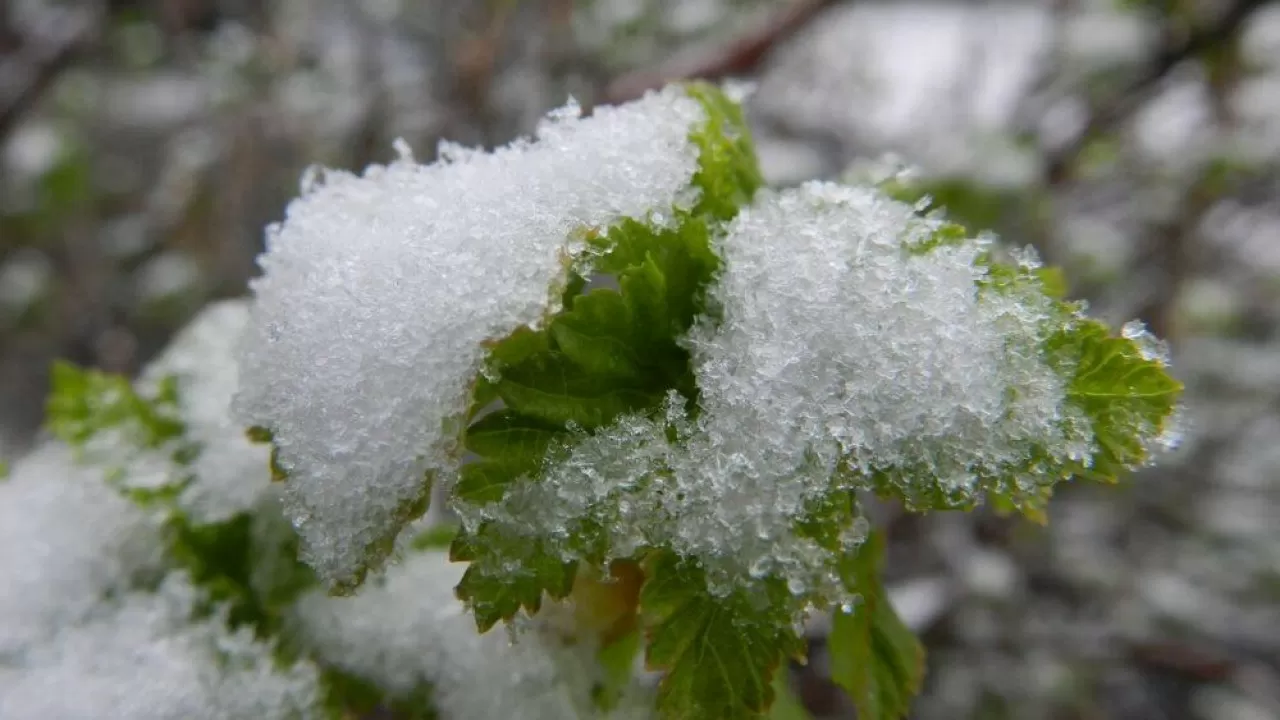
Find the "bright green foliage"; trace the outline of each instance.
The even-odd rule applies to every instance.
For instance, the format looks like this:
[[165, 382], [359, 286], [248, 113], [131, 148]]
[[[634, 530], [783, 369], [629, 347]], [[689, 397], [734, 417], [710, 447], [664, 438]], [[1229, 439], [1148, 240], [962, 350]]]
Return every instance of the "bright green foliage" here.
[[[464, 467], [453, 494], [455, 501], [478, 507], [500, 501], [513, 481], [537, 477], [548, 451], [567, 444], [576, 432], [597, 430], [624, 414], [656, 411], [673, 388], [690, 398], [696, 394], [688, 353], [677, 343], [702, 309], [702, 292], [718, 263], [710, 245], [713, 222], [730, 217], [761, 183], [740, 109], [711, 86], [695, 85], [688, 90], [707, 109], [708, 123], [690, 135], [700, 151], [699, 169], [692, 180], [702, 193], [694, 209], [673, 212], [676, 221], [670, 229], [655, 228], [628, 220], [589, 240], [603, 252], [593, 263], [593, 271], [614, 276], [619, 288], [584, 291], [582, 277], [569, 284], [563, 312], [551, 319], [544, 331], [519, 330], [490, 348], [490, 377], [478, 380], [465, 445], [479, 460]], [[572, 586], [575, 567], [549, 547], [505, 534], [490, 523], [459, 533], [450, 557], [472, 562], [457, 592], [474, 610], [482, 631], [524, 609], [536, 612], [544, 592], [562, 599]], [[590, 527], [574, 528], [586, 555], [593, 556]], [[497, 398], [504, 409], [484, 415], [485, 408]]]
[[[197, 523], [180, 505], [182, 493], [195, 478], [178, 471], [170, 484], [142, 489], [125, 485], [120, 467], [108, 473], [113, 485], [136, 502], [159, 513], [166, 554], [173, 565], [189, 572], [192, 582], [204, 591], [201, 612], [225, 610], [230, 627], [250, 626], [258, 637], [276, 642], [280, 662], [289, 664], [306, 650], [287, 631], [288, 613], [298, 597], [319, 584], [310, 568], [298, 560], [298, 536], [279, 511], [269, 505], [213, 523]], [[167, 454], [179, 469], [190, 465], [201, 449], [186, 439], [179, 413], [179, 387], [174, 379], [164, 379], [153, 396], [138, 392], [126, 378], [62, 364], [55, 367], [54, 388], [48, 407], [49, 428], [73, 447], [87, 448], [109, 432], [114, 447]], [[389, 697], [373, 683], [328, 667], [322, 674], [326, 708], [334, 719], [388, 709], [409, 720], [436, 720], [427, 686], [410, 697]], [[269, 436], [256, 429], [249, 432], [252, 440], [269, 441]]]
[[742, 206], [750, 202], [756, 190], [764, 185], [741, 106], [715, 87], [705, 83], [692, 83], [685, 90], [702, 104], [708, 115], [708, 123], [692, 132], [691, 138], [700, 149], [699, 168], [693, 183], [702, 190], [703, 194], [693, 212], [694, 215], [707, 215], [720, 220], [731, 220]]
[[52, 388], [47, 407], [49, 429], [60, 438], [74, 446], [81, 446], [102, 431], [112, 431], [124, 434], [120, 439], [124, 447], [156, 449], [181, 436], [186, 428], [177, 413], [177, 384], [174, 378], [166, 378], [159, 383], [154, 398], [140, 395], [126, 378], [90, 369], [84, 370], [65, 362], [58, 362], [52, 368]]
[[707, 591], [705, 573], [694, 563], [665, 552], [653, 558], [639, 603], [648, 634], [646, 666], [667, 672], [659, 688], [658, 708], [665, 718], [759, 718], [775, 700], [770, 678], [787, 658], [803, 656], [803, 640], [796, 635], [786, 611], [779, 613], [777, 607], [787, 607], [789, 591], [776, 585], [764, 597], [736, 591], [723, 598], [714, 596]]
[[882, 535], [875, 533], [851, 560], [846, 580], [860, 595], [862, 601], [850, 608], [837, 610], [829, 642], [833, 679], [850, 694], [861, 720], [896, 720], [907, 715], [912, 697], [919, 691], [924, 672], [924, 652], [918, 641], [895, 613], [881, 584], [880, 571], [884, 551]]
[[1134, 339], [1110, 336], [1107, 327], [1099, 322], [1082, 320], [1069, 330], [1052, 339], [1049, 344], [1049, 351], [1073, 359], [1075, 368], [1067, 392], [1071, 401], [1083, 409], [1091, 420], [1098, 447], [1089, 468], [1080, 470], [1081, 474], [1106, 481], [1115, 481], [1122, 472], [1147, 461], [1150, 451], [1144, 439], [1162, 433], [1176, 408], [1182, 385], [1168, 375], [1159, 358], [1147, 357]]

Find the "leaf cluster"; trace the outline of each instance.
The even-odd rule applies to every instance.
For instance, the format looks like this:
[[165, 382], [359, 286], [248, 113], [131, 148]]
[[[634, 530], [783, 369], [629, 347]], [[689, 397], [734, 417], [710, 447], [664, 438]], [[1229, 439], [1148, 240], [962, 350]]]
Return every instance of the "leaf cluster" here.
[[[699, 149], [699, 168], [692, 181], [701, 194], [691, 209], [672, 208], [673, 224], [657, 228], [631, 219], [590, 235], [599, 253], [591, 269], [614, 280], [616, 288], [587, 289], [587, 278], [578, 275], [565, 293], [565, 309], [539, 330], [522, 329], [491, 347], [489, 373], [477, 382], [464, 445], [478, 460], [465, 466], [453, 491], [453, 500], [478, 507], [500, 501], [514, 482], [537, 477], [548, 452], [571, 442], [575, 433], [595, 431], [625, 414], [657, 412], [672, 389], [689, 398], [697, 397], [688, 352], [678, 341], [701, 311], [703, 290], [719, 264], [710, 244], [715, 224], [731, 217], [761, 183], [740, 109], [712, 87], [697, 85], [688, 90], [703, 105], [709, 119], [690, 136]], [[537, 613], [545, 593], [556, 599], [565, 599], [572, 587], [577, 566], [548, 543], [530, 539], [490, 523], [460, 534], [451, 547], [451, 558], [472, 563], [458, 588], [458, 596], [470, 605], [483, 632], [500, 620], [509, 620], [521, 609]], [[576, 554], [603, 559], [597, 532], [585, 524], [570, 530]]]
[[[1008, 296], [1037, 308], [1044, 320], [1038, 351], [1064, 382], [1066, 401], [1076, 413], [1061, 422], [1086, 424], [1089, 451], [1069, 456], [1029, 441], [1015, 463], [977, 469], [983, 495], [946, 490], [941, 483], [919, 482], [933, 471], [922, 467], [865, 467], [850, 457], [840, 464], [828, 487], [794, 520], [793, 533], [836, 556], [834, 569], [850, 603], [815, 590], [797, 593], [782, 577], [764, 576], [741, 588], [711, 582], [708, 568], [653, 539], [625, 552], [610, 546], [609, 502], [541, 536], [485, 513], [510, 498], [515, 487], [542, 482], [549, 463], [625, 415], [661, 421], [673, 396], [684, 399], [686, 416], [697, 418], [699, 394], [690, 355], [682, 340], [698, 319], [717, 318], [706, 294], [721, 264], [713, 244], [762, 183], [741, 108], [718, 89], [696, 83], [685, 90], [704, 107], [706, 119], [689, 134], [699, 153], [695, 200], [649, 221], [625, 220], [609, 227], [581, 229], [591, 250], [568, 279], [559, 310], [538, 328], [523, 328], [489, 344], [485, 372], [475, 380], [461, 441], [470, 458], [450, 490], [455, 508], [465, 509], [463, 526], [423, 533], [410, 544], [419, 549], [448, 545], [451, 559], [470, 563], [455, 592], [473, 613], [479, 631], [539, 610], [546, 598], [574, 601], [579, 623], [601, 646], [602, 679], [594, 698], [602, 709], [615, 704], [630, 674], [630, 660], [642, 649], [647, 668], [665, 673], [657, 694], [658, 711], [667, 718], [716, 718], [805, 717], [795, 701], [774, 706], [785, 687], [785, 662], [804, 660], [806, 649], [798, 624], [807, 612], [833, 611], [832, 677], [850, 694], [861, 718], [903, 718], [922, 680], [924, 652], [890, 605], [880, 579], [884, 539], [873, 532], [856, 552], [847, 549], [860, 515], [853, 489], [869, 489], [918, 511], [968, 509], [983, 497], [997, 508], [1042, 520], [1055, 483], [1076, 476], [1108, 481], [1151, 460], [1153, 439], [1167, 433], [1181, 387], [1139, 337], [1117, 337], [1066, 299], [1061, 276], [1048, 269], [1002, 261], [994, 251], [981, 259], [985, 272], [974, 290], [980, 297]], [[182, 423], [178, 382], [171, 377], [142, 392], [124, 379], [63, 364], [55, 368], [48, 426], [61, 438], [85, 452], [105, 444], [165, 458], [175, 470], [166, 483], [134, 488], [125, 478], [131, 457], [117, 457], [109, 478], [119, 490], [162, 517], [167, 553], [208, 593], [210, 608], [226, 607], [231, 624], [252, 626], [261, 637], [280, 637], [286, 608], [317, 581], [297, 559], [297, 537], [277, 511], [244, 512], [218, 523], [199, 523], [182, 508], [183, 493], [193, 481], [190, 466], [202, 450]], [[363, 679], [331, 669], [324, 680], [337, 704], [367, 712], [396, 700], [408, 708], [428, 706], [422, 698], [388, 698]], [[937, 220], [932, 202], [921, 202], [919, 214], [935, 228], [926, 241], [903, 250], [919, 255], [970, 241], [966, 227]], [[250, 439], [270, 443], [270, 431], [253, 427]], [[987, 222], [990, 208], [977, 202], [976, 218]], [[272, 456], [271, 476], [283, 480], [284, 473]]]
[[[659, 418], [665, 398], [675, 390], [696, 416], [698, 389], [681, 338], [698, 316], [715, 315], [704, 294], [719, 265], [712, 245], [723, 224], [749, 202], [761, 182], [740, 108], [714, 88], [693, 85], [688, 91], [704, 105], [709, 121], [690, 135], [701, 151], [695, 184], [702, 193], [694, 208], [673, 210], [674, 222], [656, 228], [633, 220], [587, 233], [598, 252], [592, 271], [611, 280], [614, 286], [592, 288], [585, 276], [574, 277], [564, 295], [564, 308], [540, 330], [522, 329], [490, 347], [488, 372], [476, 382], [464, 443], [476, 460], [465, 466], [451, 498], [459, 505], [481, 509], [501, 502], [518, 483], [540, 483], [548, 463], [577, 441], [628, 414]], [[625, 559], [643, 569], [643, 586], [632, 609], [643, 634], [646, 666], [665, 673], [658, 695], [658, 711], [670, 718], [764, 718], [777, 696], [777, 670], [787, 661], [804, 659], [804, 642], [795, 629], [798, 615], [830, 607], [830, 598], [792, 593], [781, 578], [768, 577], [749, 591], [714, 589], [697, 561], [650, 542]], [[1150, 460], [1150, 439], [1167, 430], [1181, 387], [1133, 338], [1117, 337], [1065, 299], [1065, 283], [1055, 270], [1001, 261], [993, 251], [981, 259], [987, 270], [974, 292], [1014, 296], [1045, 310], [1042, 355], [1065, 381], [1068, 401], [1092, 431], [1092, 453], [1066, 459], [1052, 448], [1028, 445], [1015, 465], [983, 469], [981, 488], [992, 506], [1041, 520], [1054, 483], [1076, 476], [1109, 481]], [[846, 587], [861, 602], [837, 608], [832, 643], [834, 678], [853, 698], [861, 718], [903, 718], [923, 678], [923, 649], [893, 611], [880, 581], [883, 540], [876, 534], [856, 553], [843, 552], [841, 542], [859, 514], [848, 487], [868, 487], [917, 511], [970, 509], [978, 498], [916, 481], [927, 468], [885, 467], [858, 478], [854, 457], [832, 479], [832, 490], [795, 522], [795, 533], [841, 555], [839, 572]], [[583, 517], [547, 536], [532, 536], [506, 523], [483, 521], [461, 530], [451, 546], [452, 559], [471, 563], [456, 592], [470, 607], [482, 632], [521, 613], [538, 613], [544, 598], [581, 600], [574, 586], [617, 555], [596, 521]], [[945, 222], [913, 254], [967, 242], [973, 235], [962, 225]], [[934, 201], [920, 202], [922, 220], [937, 217]], [[616, 652], [616, 644], [605, 643], [602, 659]], [[986, 206], [974, 218], [994, 221]]]

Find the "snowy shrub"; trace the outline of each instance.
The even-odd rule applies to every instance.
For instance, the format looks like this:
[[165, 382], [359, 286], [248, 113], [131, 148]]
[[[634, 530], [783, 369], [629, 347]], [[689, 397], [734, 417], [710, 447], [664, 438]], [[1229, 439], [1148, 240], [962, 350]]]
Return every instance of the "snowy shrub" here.
[[[1060, 296], [1060, 280], [1027, 250], [1010, 251], [949, 221], [926, 202], [902, 203], [891, 185], [815, 183], [784, 191], [762, 189], [749, 136], [732, 92], [690, 84], [584, 116], [574, 103], [550, 114], [533, 137], [490, 152], [443, 145], [437, 163], [419, 165], [404, 146], [397, 161], [356, 174], [311, 171], [282, 223], [269, 229], [253, 300], [210, 307], [136, 383], [63, 365], [56, 369], [49, 427], [59, 438], [17, 463], [0, 489], [0, 548], [9, 577], [0, 591], [0, 717], [350, 717], [382, 708], [402, 717], [485, 718], [653, 717], [744, 718], [768, 716], [781, 663], [806, 656], [801, 624], [815, 613], [832, 613], [831, 672], [865, 718], [901, 718], [921, 681], [922, 649], [888, 603], [878, 578], [884, 543], [861, 512], [867, 496], [898, 500], [914, 511], [966, 510], [983, 503], [1041, 521], [1056, 482], [1077, 478], [1111, 482], [1175, 443], [1178, 385], [1167, 373], [1163, 348], [1135, 323], [1115, 333]], [[433, 493], [448, 499], [439, 520], [419, 523]]]

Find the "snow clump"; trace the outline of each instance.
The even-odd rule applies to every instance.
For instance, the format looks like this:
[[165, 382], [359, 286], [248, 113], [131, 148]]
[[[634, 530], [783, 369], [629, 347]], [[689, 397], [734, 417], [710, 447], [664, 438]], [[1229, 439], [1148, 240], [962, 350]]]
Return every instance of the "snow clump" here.
[[502, 718], [506, 720], [573, 720], [608, 716], [612, 720], [650, 718], [651, 701], [638, 686], [624, 693], [622, 704], [610, 714], [596, 709], [590, 693], [599, 671], [594, 662], [596, 646], [579, 638], [574, 643], [557, 635], [555, 624], [540, 614], [514, 643], [506, 633], [478, 634], [471, 614], [452, 592], [467, 567], [438, 552], [421, 552], [390, 568], [380, 581], [367, 584], [356, 597], [333, 597], [317, 592], [301, 598], [296, 608], [297, 623], [318, 657], [358, 677], [369, 679], [395, 696], [409, 697], [426, 685], [430, 687], [432, 704], [444, 718]]
[[421, 505], [428, 475], [448, 476], [457, 468], [457, 421], [466, 408], [470, 384], [481, 370], [486, 342], [503, 338], [521, 326], [534, 326], [557, 309], [557, 299], [575, 260], [586, 250], [586, 238], [628, 218], [657, 224], [698, 199], [691, 185], [699, 153], [688, 135], [706, 115], [699, 103], [674, 86], [624, 106], [599, 108], [585, 119], [574, 102], [548, 115], [532, 140], [518, 140], [491, 153], [444, 144], [437, 164], [417, 165], [403, 145], [398, 161], [368, 168], [362, 176], [329, 170], [304, 183], [304, 195], [289, 206], [284, 222], [269, 229], [262, 277], [252, 284], [256, 300], [243, 347], [237, 414], [244, 423], [269, 429], [286, 473], [285, 508], [304, 541], [304, 559], [332, 586], [356, 583], [390, 537]]
[[321, 718], [319, 674], [309, 662], [278, 669], [271, 647], [255, 640], [249, 629], [229, 633], [220, 614], [193, 621], [200, 595], [184, 574], [175, 574], [166, 579], [157, 592], [130, 592], [100, 606], [84, 623], [63, 627], [55, 637], [26, 653], [19, 668], [0, 663], [0, 718], [61, 718], [67, 720], [90, 720], [94, 718], [129, 718], [133, 720], [238, 720], [244, 718]]

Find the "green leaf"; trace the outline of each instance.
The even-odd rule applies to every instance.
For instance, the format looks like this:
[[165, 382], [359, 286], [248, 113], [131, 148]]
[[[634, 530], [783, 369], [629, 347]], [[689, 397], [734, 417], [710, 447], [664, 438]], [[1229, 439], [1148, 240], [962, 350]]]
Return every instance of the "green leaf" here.
[[497, 385], [497, 393], [511, 411], [545, 423], [564, 427], [572, 424], [584, 429], [591, 430], [608, 424], [620, 415], [658, 405], [662, 396], [652, 389], [621, 386], [616, 378], [592, 374], [585, 368], [575, 363], [565, 354], [553, 351], [536, 356], [505, 372]]
[[429, 507], [435, 476], [434, 471], [428, 471], [419, 486], [417, 496], [407, 498], [397, 505], [385, 532], [367, 543], [363, 549], [364, 563], [349, 577], [336, 583], [331, 583], [329, 589], [330, 594], [339, 596], [353, 594], [362, 584], [370, 571], [375, 571], [384, 565], [394, 551], [396, 542], [401, 530], [411, 522], [423, 516]]
[[693, 214], [708, 216], [720, 220], [731, 220], [741, 207], [749, 203], [758, 189], [765, 184], [759, 168], [751, 136], [741, 106], [729, 98], [717, 87], [709, 83], [696, 82], [685, 85], [686, 92], [701, 104], [709, 120], [691, 134], [691, 139], [700, 148], [699, 169], [692, 182], [703, 191]]
[[498, 502], [504, 497], [508, 486], [522, 477], [521, 473], [513, 471], [512, 467], [499, 462], [482, 461], [468, 464], [462, 468], [453, 492], [456, 499], [478, 506]]
[[273, 442], [274, 438], [274, 433], [267, 428], [260, 426], [252, 426], [246, 429], [246, 436], [250, 442], [257, 444], [268, 444]]
[[95, 435], [106, 430], [113, 430], [124, 434], [120, 442], [141, 449], [155, 449], [183, 435], [186, 428], [177, 411], [176, 379], [169, 377], [159, 382], [153, 395], [149, 397], [139, 393], [127, 378], [90, 369], [81, 369], [69, 363], [58, 361], [52, 367], [52, 388], [47, 404], [47, 427], [58, 437], [74, 447], [81, 447]]
[[771, 678], [785, 658], [802, 654], [804, 642], [794, 634], [789, 618], [776, 610], [775, 597], [750, 597], [741, 592], [718, 598], [709, 592], [704, 571], [691, 561], [682, 561], [674, 553], [662, 552], [654, 559], [641, 594], [641, 611], [649, 631], [645, 665], [653, 670], [666, 671], [658, 690], [657, 707], [662, 717], [674, 719], [715, 718], [760, 718], [775, 700]]
[[505, 409], [491, 413], [472, 423], [467, 430], [466, 439], [467, 449], [483, 457], [501, 459], [502, 464], [520, 471], [536, 469], [552, 443], [561, 431], [557, 427], [510, 409]]
[[449, 550], [452, 561], [469, 561], [470, 565], [456, 589], [457, 597], [467, 603], [474, 613], [478, 631], [485, 632], [500, 620], [510, 621], [522, 608], [532, 615], [540, 609], [544, 593], [556, 599], [563, 599], [571, 592], [577, 563], [566, 562], [550, 551], [543, 542], [525, 537], [507, 534], [494, 524], [485, 524], [474, 534], [461, 530]]
[[572, 310], [555, 319], [551, 325], [551, 335], [560, 351], [589, 373], [606, 377], [615, 377], [624, 381], [633, 381], [642, 377], [641, 360], [636, 356], [635, 338], [630, 335], [635, 326], [631, 307], [620, 293], [607, 290], [598, 290], [572, 299]]
[[1136, 341], [1122, 337], [1113, 337], [1105, 325], [1097, 321], [1083, 320], [1050, 340], [1049, 347], [1061, 365], [1074, 368], [1068, 388], [1068, 398], [1086, 412], [1092, 424], [1097, 450], [1086, 474], [1092, 478], [1113, 481], [1123, 472], [1139, 466], [1149, 458], [1149, 442], [1165, 430], [1178, 405], [1182, 385], [1169, 375], [1161, 359], [1145, 357]]
[[623, 694], [632, 681], [636, 657], [639, 652], [642, 638], [639, 631], [634, 631], [601, 647], [596, 656], [597, 661], [602, 673], [602, 678], [592, 689], [592, 701], [598, 709], [608, 712], [616, 708]]
[[419, 551], [432, 550], [447, 551], [460, 532], [460, 526], [452, 523], [445, 523], [432, 526], [418, 533], [413, 539], [411, 543], [412, 548]]
[[833, 680], [848, 692], [854, 702], [859, 720], [896, 720], [907, 715], [912, 697], [919, 692], [924, 674], [924, 652], [918, 641], [896, 614], [881, 584], [880, 571], [883, 555], [883, 537], [874, 532], [846, 567], [846, 581], [862, 598], [853, 608], [837, 610], [829, 640]]
[[432, 688], [428, 685], [422, 685], [407, 694], [393, 694], [386, 691], [377, 683], [336, 667], [324, 667], [320, 676], [320, 688], [324, 698], [324, 706], [331, 718], [395, 717], [399, 720], [437, 720], [439, 716], [432, 701]]
[[[880, 467], [871, 469], [869, 480], [880, 496], [903, 501], [912, 510], [969, 510], [984, 498], [999, 512], [1017, 511], [1040, 524], [1047, 520], [1046, 509], [1056, 483], [1076, 475], [1113, 483], [1123, 472], [1139, 467], [1150, 460], [1152, 447], [1161, 443], [1176, 411], [1182, 387], [1168, 372], [1163, 360], [1127, 337], [1114, 337], [1105, 324], [1085, 318], [1078, 304], [1061, 300], [1067, 285], [1057, 269], [997, 263], [989, 253], [978, 260], [988, 272], [978, 282], [979, 292], [1009, 296], [1021, 303], [1044, 308], [1043, 337], [1039, 350], [1047, 363], [1066, 383], [1065, 403], [1081, 411], [1089, 424], [1079, 428], [1078, 415], [1071, 412], [1060, 422], [1073, 438], [1087, 432], [1097, 451], [1088, 460], [1064, 459], [1061, 449], [1030, 442], [1020, 449], [1020, 459], [1004, 466], [979, 470], [979, 493], [918, 481], [933, 471], [927, 467]], [[928, 252], [937, 247], [962, 241], [968, 233], [961, 225], [945, 224], [927, 241], [909, 249], [913, 252]], [[1020, 388], [1010, 386], [1006, 391], [1015, 398]]]
[[792, 690], [788, 672], [781, 668], [775, 675], [773, 685], [775, 700], [768, 714], [768, 720], [813, 720], [812, 716], [802, 702], [795, 695]]
[[1069, 288], [1069, 282], [1061, 268], [1045, 266], [1035, 271], [1044, 293], [1049, 297], [1059, 301], [1066, 298]]

